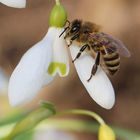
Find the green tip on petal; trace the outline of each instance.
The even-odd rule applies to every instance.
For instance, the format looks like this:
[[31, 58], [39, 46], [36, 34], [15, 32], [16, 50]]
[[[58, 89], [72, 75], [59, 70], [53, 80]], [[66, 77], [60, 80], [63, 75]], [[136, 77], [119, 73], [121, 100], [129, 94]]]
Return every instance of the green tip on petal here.
[[104, 124], [100, 126], [99, 131], [99, 140], [115, 140], [116, 138], [115, 137], [115, 133], [114, 132], [108, 125]]
[[56, 3], [56, 4], [53, 8], [51, 12], [49, 21], [49, 25], [55, 27], [64, 27], [65, 24], [67, 19], [67, 13], [63, 6], [61, 5], [59, 1], [57, 2]]
[[48, 72], [50, 75], [54, 75], [54, 72], [55, 74], [58, 69], [60, 73], [63, 77], [66, 73], [67, 71], [67, 69], [66, 64], [57, 62], [54, 62], [50, 63], [48, 70]]

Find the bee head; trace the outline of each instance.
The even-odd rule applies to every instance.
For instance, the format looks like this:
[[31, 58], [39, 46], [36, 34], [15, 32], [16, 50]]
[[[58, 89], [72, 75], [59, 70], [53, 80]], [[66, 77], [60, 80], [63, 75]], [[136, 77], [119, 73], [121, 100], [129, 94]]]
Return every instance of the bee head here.
[[73, 36], [79, 33], [80, 30], [82, 25], [82, 21], [77, 19], [73, 20], [70, 24], [69, 30], [66, 31], [66, 34], [65, 38], [68, 38]]
[[69, 24], [60, 35], [59, 37], [61, 37], [64, 32], [66, 32], [66, 34], [64, 38], [65, 39], [68, 37], [70, 37], [78, 33], [79, 32], [82, 25], [82, 21], [77, 19], [73, 20], [71, 23], [68, 21]]

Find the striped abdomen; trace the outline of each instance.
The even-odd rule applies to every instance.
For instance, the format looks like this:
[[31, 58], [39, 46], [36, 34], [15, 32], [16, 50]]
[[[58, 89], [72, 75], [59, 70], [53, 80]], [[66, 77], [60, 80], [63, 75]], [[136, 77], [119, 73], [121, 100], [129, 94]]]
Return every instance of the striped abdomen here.
[[104, 63], [108, 71], [111, 75], [114, 75], [118, 70], [120, 66], [120, 57], [118, 53], [116, 52], [109, 53], [107, 54], [102, 51], [101, 52], [103, 56]]

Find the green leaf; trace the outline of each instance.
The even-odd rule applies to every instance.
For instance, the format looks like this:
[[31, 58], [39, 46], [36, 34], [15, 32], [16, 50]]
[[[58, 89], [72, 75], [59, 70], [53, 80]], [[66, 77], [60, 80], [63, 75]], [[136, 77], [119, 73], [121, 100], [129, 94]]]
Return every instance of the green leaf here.
[[0, 119], [0, 127], [4, 125], [5, 125], [16, 122], [22, 119], [26, 116], [32, 111], [33, 111], [33, 109], [29, 109], [31, 110], [23, 111], [24, 110], [20, 111], [10, 114], [8, 114], [7, 117], [1, 118]]
[[28, 114], [27, 116], [17, 123], [11, 132], [8, 137], [5, 138], [5, 140], [9, 140], [14, 138], [17, 137], [17, 136], [29, 131], [30, 131], [38, 124], [43, 120], [50, 117], [51, 116], [55, 114], [55, 110], [53, 105], [47, 102], [45, 103], [44, 101], [43, 104], [37, 109]]
[[34, 132], [30, 131], [32, 132], [22, 133], [24, 134], [20, 135], [13, 139], [14, 140], [33, 140], [34, 136]]

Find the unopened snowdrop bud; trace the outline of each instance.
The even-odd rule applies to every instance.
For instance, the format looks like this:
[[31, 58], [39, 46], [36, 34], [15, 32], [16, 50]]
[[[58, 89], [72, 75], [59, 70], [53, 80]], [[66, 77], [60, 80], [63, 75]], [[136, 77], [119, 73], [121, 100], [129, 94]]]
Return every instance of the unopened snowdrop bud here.
[[25, 8], [26, 6], [26, 0], [1, 0], [0, 2], [10, 7], [19, 8]]
[[113, 140], [117, 139], [115, 138], [115, 134], [113, 130], [107, 125], [106, 124], [102, 124], [99, 129], [99, 140]]
[[56, 4], [53, 8], [51, 12], [49, 22], [50, 26], [55, 27], [64, 27], [65, 24], [67, 19], [67, 14], [64, 8], [60, 3], [59, 0], [56, 0]]

